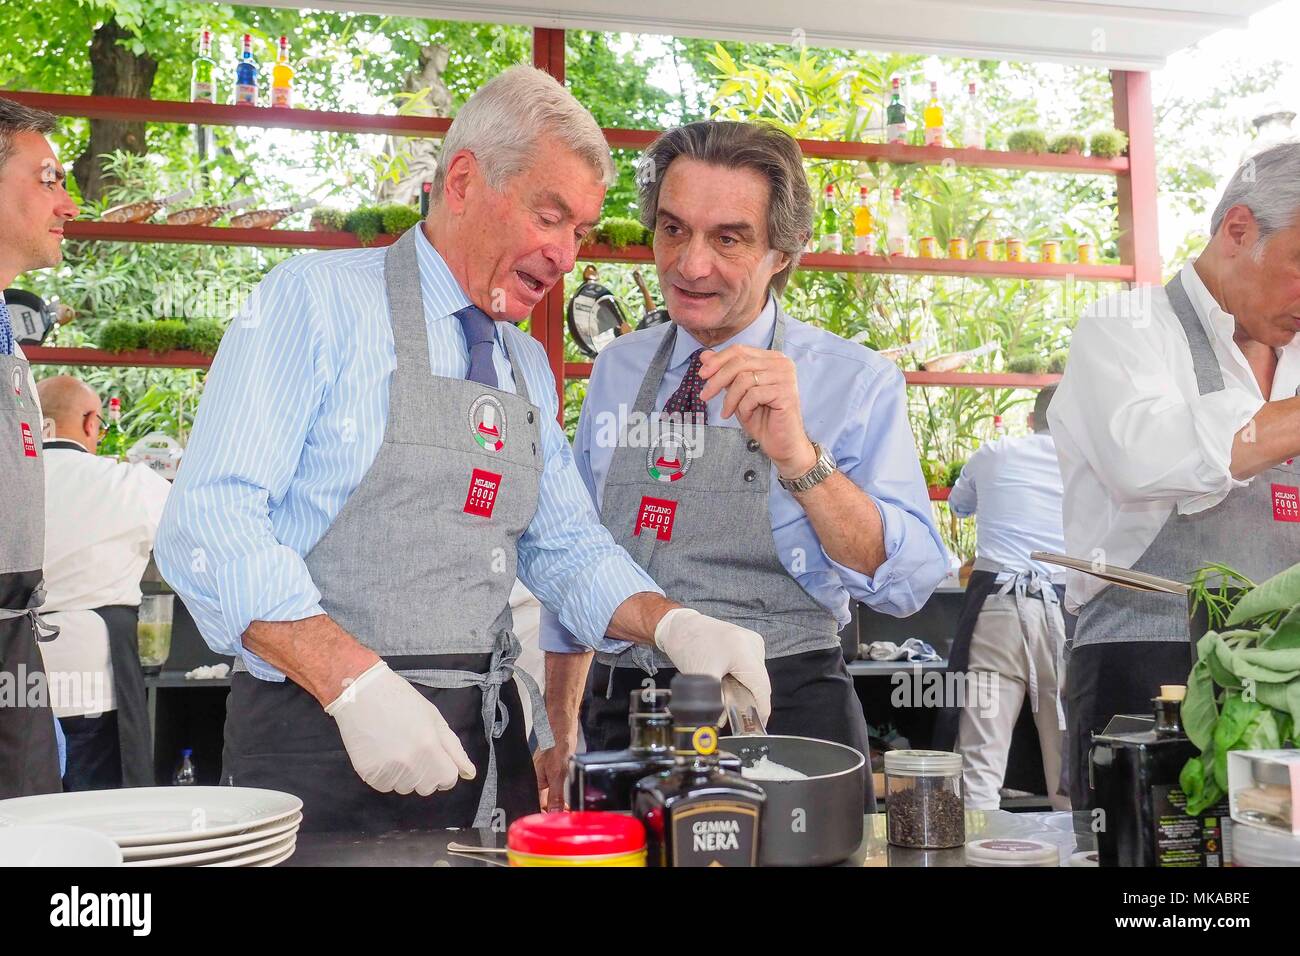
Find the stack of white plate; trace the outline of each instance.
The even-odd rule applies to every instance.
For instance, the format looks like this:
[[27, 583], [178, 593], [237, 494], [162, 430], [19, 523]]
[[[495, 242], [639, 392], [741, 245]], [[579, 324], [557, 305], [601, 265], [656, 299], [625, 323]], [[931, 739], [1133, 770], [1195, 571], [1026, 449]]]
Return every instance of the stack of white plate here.
[[31, 796], [0, 801], [0, 826], [55, 824], [87, 828], [110, 837], [120, 848], [126, 867], [209, 866], [274, 866], [293, 855], [303, 802], [291, 794], [256, 788], [190, 786], [122, 789]]

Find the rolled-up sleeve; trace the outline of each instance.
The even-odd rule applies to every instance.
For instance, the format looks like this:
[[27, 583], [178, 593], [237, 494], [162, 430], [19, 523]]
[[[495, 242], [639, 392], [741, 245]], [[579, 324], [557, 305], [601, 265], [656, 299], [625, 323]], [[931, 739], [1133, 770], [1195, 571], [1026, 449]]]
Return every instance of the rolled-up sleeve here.
[[851, 596], [878, 611], [895, 616], [915, 614], [947, 575], [948, 555], [936, 525], [907, 414], [905, 381], [899, 369], [891, 368], [866, 380], [862, 399], [851, 407], [852, 420], [837, 440], [834, 451], [843, 473], [871, 497], [881, 516], [886, 559], [871, 576], [826, 558]]
[[540, 638], [543, 649], [575, 651], [585, 649], [618, 653], [630, 646], [628, 642], [609, 639], [605, 636], [614, 611], [628, 598], [643, 591], [663, 595], [662, 588], [617, 545], [595, 511], [590, 488], [556, 419], [557, 404], [554, 380], [547, 367], [542, 385], [529, 389], [541, 398], [544, 462], [537, 512], [519, 543], [519, 577], [544, 605]]
[[981, 450], [977, 450], [970, 460], [963, 467], [958, 480], [951, 489], [948, 501], [949, 509], [959, 517], [970, 517], [976, 513], [978, 504], [978, 492], [976, 480], [976, 474], [978, 467], [977, 459]]
[[300, 554], [276, 539], [270, 516], [270, 503], [281, 499], [293, 477], [311, 421], [319, 407], [328, 375], [322, 331], [314, 322], [309, 290], [287, 263], [274, 270], [261, 283], [225, 335], [206, 382], [193, 433], [160, 522], [155, 548], [156, 560], [164, 578], [183, 599], [207, 644], [218, 654], [241, 656], [252, 675], [277, 682], [285, 676], [242, 646], [242, 635], [252, 621], [291, 621], [321, 614], [320, 595]]
[[1104, 309], [1085, 315], [1073, 335], [1069, 368], [1049, 411], [1049, 421], [1065, 430], [1114, 498], [1127, 504], [1161, 499], [1173, 501], [1180, 513], [1190, 514], [1215, 506], [1235, 488], [1247, 483], [1231, 476], [1232, 447], [1236, 434], [1252, 420], [1265, 402], [1241, 389], [1229, 388], [1203, 395], [1187, 396], [1177, 387], [1170, 348], [1186, 349], [1186, 345], [1169, 337], [1162, 325], [1109, 316]]

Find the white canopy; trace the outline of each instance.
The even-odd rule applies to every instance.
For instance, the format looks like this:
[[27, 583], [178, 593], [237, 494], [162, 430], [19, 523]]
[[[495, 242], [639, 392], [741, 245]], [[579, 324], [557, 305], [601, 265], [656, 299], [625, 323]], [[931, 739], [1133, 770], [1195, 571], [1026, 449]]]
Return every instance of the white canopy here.
[[253, 0], [268, 6], [308, 7], [417, 17], [550, 27], [771, 42], [805, 41], [809, 45], [1028, 61], [1054, 61], [1117, 69], [1155, 70], [1172, 54], [1224, 28], [1245, 28], [1250, 15], [1272, 5], [1275, 0], [811, 0], [654, 0], [457, 0]]

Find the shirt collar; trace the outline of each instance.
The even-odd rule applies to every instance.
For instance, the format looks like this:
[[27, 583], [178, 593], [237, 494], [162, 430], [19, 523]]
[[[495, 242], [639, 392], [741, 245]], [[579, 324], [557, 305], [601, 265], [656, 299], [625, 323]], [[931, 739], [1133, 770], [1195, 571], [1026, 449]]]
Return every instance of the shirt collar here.
[[59, 437], [51, 439], [42, 442], [43, 448], [65, 447], [71, 450], [77, 450], [88, 453], [90, 452], [82, 443], [74, 439], [63, 437]]
[[473, 303], [461, 288], [443, 258], [430, 242], [421, 222], [414, 227], [419, 233], [416, 244], [422, 296], [427, 315], [437, 318], [449, 317]]
[[[754, 321], [731, 338], [710, 348], [716, 352], [733, 345], [747, 345], [755, 348], [766, 349], [770, 348], [776, 321], [776, 305], [774, 297], [769, 293], [766, 303]], [[705, 347], [689, 331], [679, 327], [669, 367], [674, 368], [686, 363], [696, 350]]]
[[1189, 261], [1183, 267], [1180, 274], [1183, 286], [1207, 334], [1221, 342], [1232, 343], [1236, 328], [1236, 318], [1221, 308], [1202, 280], [1193, 263]]

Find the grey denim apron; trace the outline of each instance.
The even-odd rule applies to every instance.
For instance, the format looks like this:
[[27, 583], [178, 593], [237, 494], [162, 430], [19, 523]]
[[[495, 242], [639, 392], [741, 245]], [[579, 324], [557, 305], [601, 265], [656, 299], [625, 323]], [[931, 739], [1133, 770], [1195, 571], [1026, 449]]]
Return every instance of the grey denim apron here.
[[508, 600], [517, 572], [517, 543], [536, 512], [542, 469], [540, 410], [530, 402], [525, 378], [513, 355], [510, 360], [518, 395], [470, 381], [432, 376], [415, 243], [418, 226], [406, 232], [385, 254], [385, 277], [397, 362], [390, 384], [387, 429], [377, 457], [328, 530], [305, 559], [326, 613], [432, 701], [458, 736], [478, 771], [476, 778], [429, 797], [376, 792], [353, 771], [336, 726], [312, 697], [288, 680], [281, 684], [236, 674], [228, 707], [223, 777], [237, 785], [277, 787], [304, 797], [304, 828], [376, 832], [391, 828], [501, 827], [518, 816], [539, 810], [536, 783], [525, 735], [521, 700], [511, 677], [520, 677], [535, 704], [533, 718], [541, 747], [553, 745], [537, 686], [515, 663], [520, 653]]
[[44, 603], [43, 577], [45, 484], [40, 418], [35, 397], [30, 394], [29, 364], [15, 355], [0, 355], [0, 485], [6, 500], [0, 544], [0, 799], [62, 791], [57, 745], [49, 691], [37, 642], [53, 639], [59, 631], [41, 621], [36, 610]]
[[[1077, 810], [1089, 801], [1088, 756], [1092, 733], [1100, 732], [1116, 713], [1147, 714], [1161, 684], [1185, 683], [1195, 657], [1185, 597], [1148, 593], [1111, 584], [1084, 605], [1066, 658], [1067, 738], [1072, 801]], [[1206, 562], [1223, 563], [1258, 583], [1294, 564], [1300, 557], [1300, 514], [1287, 508], [1300, 486], [1300, 466], [1291, 461], [1266, 470], [1245, 486], [1235, 488], [1216, 506], [1194, 514], [1172, 513], [1133, 569], [1187, 583]], [[1215, 393], [1224, 389], [1223, 374], [1209, 337], [1177, 275], [1165, 287], [1188, 342], [1200, 395]]]
[[[626, 434], [615, 451], [604, 483], [601, 518], [616, 540], [671, 598], [703, 613], [754, 630], [763, 636], [773, 690], [773, 712], [767, 728], [771, 733], [812, 736], [843, 743], [867, 753], [867, 733], [862, 708], [844, 664], [836, 618], [806, 592], [784, 567], [774, 543], [768, 499], [773, 468], [770, 460], [742, 429], [717, 425], [691, 426], [677, 432], [685, 437], [697, 436], [694, 453], [681, 469], [659, 467], [666, 447], [686, 448], [670, 436], [675, 426], [665, 424], [657, 436], [651, 428], [651, 448], [635, 447]], [[588, 740], [620, 741], [627, 732], [628, 691], [638, 688], [644, 675], [666, 671], [654, 681], [665, 687], [675, 671], [666, 655], [649, 645], [636, 645], [620, 655], [597, 654], [602, 667], [593, 668], [593, 689], [605, 678], [605, 701], [588, 700]], [[677, 328], [670, 327], [643, 378], [629, 422], [655, 421], [657, 395], [674, 347]], [[782, 350], [786, 317], [778, 307], [771, 349]]]

